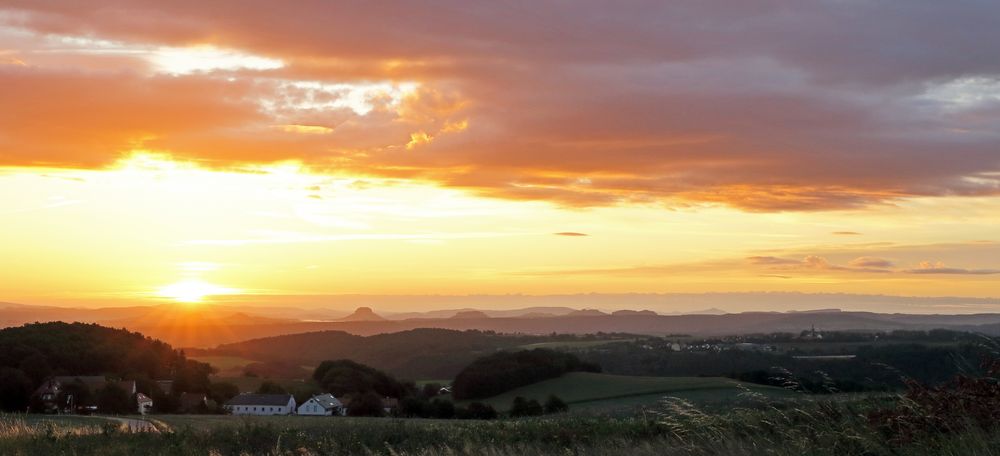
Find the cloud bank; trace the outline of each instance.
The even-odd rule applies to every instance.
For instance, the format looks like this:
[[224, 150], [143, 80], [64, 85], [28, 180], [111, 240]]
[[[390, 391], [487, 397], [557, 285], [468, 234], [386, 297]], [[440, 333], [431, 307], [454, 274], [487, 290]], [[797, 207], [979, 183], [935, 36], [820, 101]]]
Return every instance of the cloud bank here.
[[725, 205], [749, 211], [812, 211], [871, 207], [922, 196], [1000, 195], [1000, 50], [999, 5], [994, 2], [757, 2], [743, 6], [717, 0], [679, 4], [652, 1], [485, 3], [439, 1], [428, 3], [306, 1], [280, 5], [265, 1], [175, 2], [97, 0], [36, 2], [9, 1], [0, 6], [0, 84], [5, 90], [0, 110], [0, 165], [102, 167], [135, 150], [153, 150], [215, 166], [238, 168], [248, 163], [297, 160], [324, 172], [426, 180], [488, 196], [584, 207], [616, 204]]

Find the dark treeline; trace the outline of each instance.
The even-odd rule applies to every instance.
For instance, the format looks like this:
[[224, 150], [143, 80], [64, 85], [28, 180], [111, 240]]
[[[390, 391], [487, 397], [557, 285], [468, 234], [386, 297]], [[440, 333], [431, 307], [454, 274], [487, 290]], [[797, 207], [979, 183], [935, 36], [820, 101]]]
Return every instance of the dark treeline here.
[[[103, 376], [117, 380], [135, 380], [137, 390], [153, 398], [163, 407], [170, 407], [175, 401], [175, 392], [212, 393], [209, 380], [210, 365], [187, 359], [184, 353], [166, 344], [123, 329], [115, 329], [92, 324], [53, 322], [32, 324], [0, 330], [0, 388], [6, 393], [2, 406], [8, 410], [23, 410], [30, 401], [31, 393], [51, 376]], [[76, 389], [76, 397], [90, 403], [102, 402], [106, 409], [114, 411], [135, 410], [122, 405], [124, 391], [117, 391], [113, 384], [94, 391], [70, 384], [69, 389]], [[172, 380], [172, 391], [162, 392], [153, 380]]]
[[[340, 331], [323, 331], [271, 337], [224, 345], [210, 350], [196, 350], [191, 353], [245, 357], [266, 363], [282, 363], [290, 365], [316, 365], [324, 360], [350, 359], [405, 378], [452, 378], [462, 369], [477, 358], [504, 349], [509, 350], [524, 345], [542, 342], [589, 340], [634, 337], [620, 334], [592, 334], [588, 335], [554, 334], [545, 335], [501, 334], [490, 331], [467, 330], [463, 331], [444, 329], [425, 328], [370, 336], [359, 336]], [[252, 373], [263, 377], [262, 372], [277, 365], [258, 365]]]
[[477, 359], [459, 373], [452, 384], [452, 393], [456, 399], [475, 399], [493, 396], [522, 386], [557, 377], [569, 372], [579, 371], [592, 372], [601, 372], [600, 364], [582, 361], [573, 354], [544, 349], [535, 349], [512, 352], [500, 352]]
[[[593, 349], [575, 351], [582, 359], [599, 364], [609, 373], [627, 375], [672, 376], [726, 376], [749, 382], [779, 386], [790, 386], [809, 392], [822, 393], [836, 391], [847, 392], [896, 390], [904, 388], [907, 379], [933, 385], [941, 383], [960, 373], [978, 373], [980, 361], [996, 349], [991, 341], [975, 335], [937, 331], [927, 333], [909, 331], [905, 334], [883, 335], [879, 343], [865, 343], [874, 340], [873, 334], [824, 334], [824, 340], [798, 344], [788, 351], [776, 352], [723, 348], [716, 350], [670, 350], [668, 342], [651, 339], [606, 345]], [[853, 354], [853, 359], [809, 359], [796, 356]], [[766, 336], [740, 337], [758, 344], [768, 340]], [[841, 342], [863, 342], [846, 348], [835, 345]], [[722, 340], [698, 341], [698, 343], [714, 344], [727, 342]], [[932, 344], [943, 341], [951, 342], [943, 345]], [[780, 338], [773, 343], [782, 343]]]

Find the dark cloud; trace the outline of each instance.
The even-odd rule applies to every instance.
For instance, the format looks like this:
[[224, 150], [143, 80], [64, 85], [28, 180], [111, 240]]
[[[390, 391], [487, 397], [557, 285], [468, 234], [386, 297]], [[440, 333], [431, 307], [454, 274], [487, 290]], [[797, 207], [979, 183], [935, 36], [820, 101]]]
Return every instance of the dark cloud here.
[[573, 237], [584, 237], [589, 235], [585, 233], [575, 232], [560, 232], [556, 233], [553, 233], [558, 236]]

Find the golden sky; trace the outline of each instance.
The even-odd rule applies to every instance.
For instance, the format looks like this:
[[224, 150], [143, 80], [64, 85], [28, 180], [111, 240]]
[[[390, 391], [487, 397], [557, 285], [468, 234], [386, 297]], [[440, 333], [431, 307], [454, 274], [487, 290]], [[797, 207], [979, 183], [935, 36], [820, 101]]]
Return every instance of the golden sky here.
[[0, 259], [0, 301], [116, 303], [150, 300], [198, 301], [215, 295], [679, 293], [758, 291], [1000, 297], [1000, 62], [998, 6], [977, 2], [896, 9], [882, 2], [763, 2], [752, 7], [709, 1], [678, 6], [659, 2], [511, 2], [408, 4], [393, 2], [170, 2], [97, 0], [36, 2], [0, 1]]

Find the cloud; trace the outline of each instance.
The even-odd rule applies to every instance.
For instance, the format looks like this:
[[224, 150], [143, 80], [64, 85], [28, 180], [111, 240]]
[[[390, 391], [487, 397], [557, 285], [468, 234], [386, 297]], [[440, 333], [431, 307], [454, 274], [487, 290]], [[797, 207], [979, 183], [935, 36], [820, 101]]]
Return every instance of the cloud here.
[[827, 272], [884, 273], [891, 272], [892, 263], [887, 260], [871, 257], [860, 257], [850, 261], [847, 266], [838, 265], [833, 263], [825, 257], [817, 255], [808, 255], [800, 260], [770, 256], [756, 256], [748, 257], [746, 261], [755, 266], [763, 266], [770, 270], [779, 271], [788, 271], [811, 272], [821, 271]]
[[848, 263], [850, 267], [861, 268], [867, 268], [888, 269], [893, 267], [894, 263], [891, 261], [886, 259], [874, 257], [859, 257], [852, 260]]
[[770, 256], [752, 256], [747, 258], [750, 263], [756, 265], [786, 265], [797, 264], [801, 263], [798, 260], [782, 258]]
[[[0, 10], [0, 47], [13, 53], [0, 55], [0, 80], [6, 95], [0, 110], [0, 164], [99, 167], [113, 162], [123, 150], [139, 145], [218, 166], [295, 159], [322, 171], [425, 180], [491, 197], [545, 201], [580, 207], [620, 204], [725, 205], [749, 211], [809, 211], [866, 208], [913, 197], [1000, 195], [1000, 82], [1000, 30], [992, 24], [1000, 5], [973, 0], [902, 8], [881, 2], [769, 2], [751, 7], [713, 0], [686, 4], [639, 1], [610, 6], [605, 2], [534, 2], [530, 5], [443, 2], [425, 5], [300, 1], [275, 13], [272, 3], [251, 1], [212, 3], [97, 0], [88, 3], [9, 1]], [[173, 72], [145, 56], [169, 48], [188, 71]], [[223, 53], [231, 64], [199, 62], [197, 53], [183, 52], [194, 43]]]
[[560, 232], [556, 233], [553, 233], [558, 236], [571, 237], [584, 237], [589, 235], [585, 233], [573, 232]]
[[935, 274], [958, 275], [987, 275], [1000, 274], [1000, 269], [971, 269], [948, 267], [940, 261], [936, 262], [924, 261], [919, 264], [916, 268], [903, 271], [910, 274]]
[[863, 234], [859, 232], [849, 231], [835, 231], [835, 232], [830, 233], [834, 235], [845, 236], [856, 236], [861, 235]]

